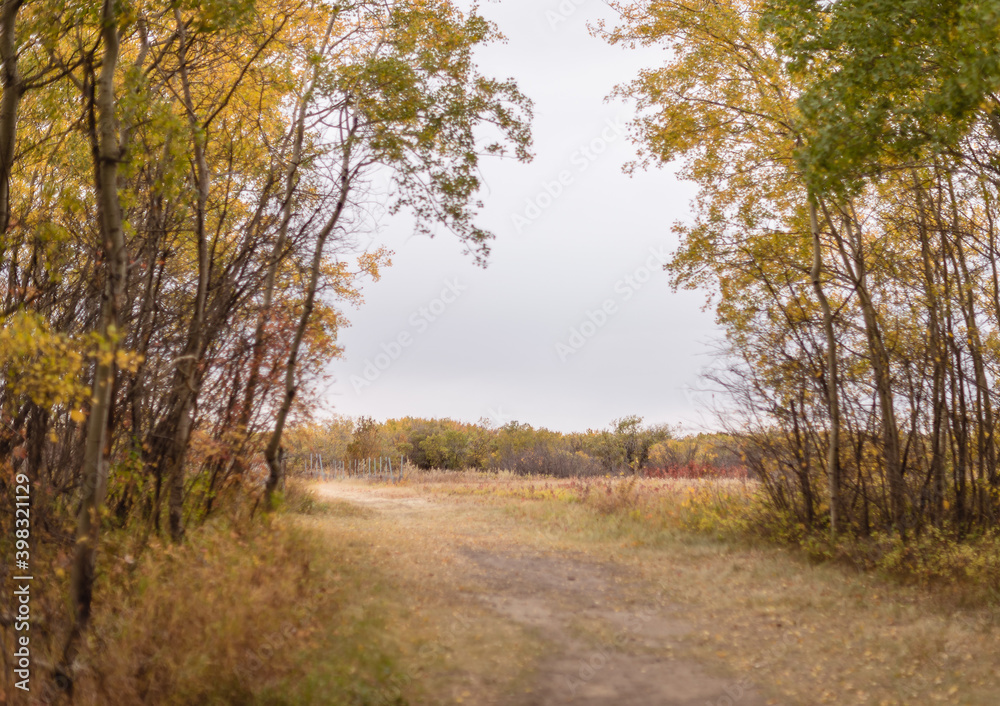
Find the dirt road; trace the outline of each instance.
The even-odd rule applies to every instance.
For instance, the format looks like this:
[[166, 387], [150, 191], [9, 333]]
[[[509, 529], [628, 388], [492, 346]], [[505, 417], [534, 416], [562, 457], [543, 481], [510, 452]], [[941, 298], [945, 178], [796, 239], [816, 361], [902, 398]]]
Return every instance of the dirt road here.
[[[436, 575], [438, 590], [454, 592], [459, 621], [464, 607], [474, 603], [534, 636], [542, 644], [541, 656], [526, 668], [525, 682], [501, 695], [496, 702], [502, 706], [532, 706], [578, 704], [585, 706], [758, 706], [766, 703], [746, 675], [723, 673], [717, 664], [700, 663], [680, 655], [694, 627], [684, 619], [682, 607], [668, 603], [631, 571], [611, 561], [542, 549], [513, 532], [505, 535], [460, 504], [398, 489], [370, 488], [351, 484], [327, 483], [315, 486], [322, 498], [369, 509], [372, 542], [391, 544], [393, 553], [417, 568], [425, 564], [449, 567]], [[466, 622], [476, 620], [467, 608]], [[479, 703], [473, 694], [467, 702]]]

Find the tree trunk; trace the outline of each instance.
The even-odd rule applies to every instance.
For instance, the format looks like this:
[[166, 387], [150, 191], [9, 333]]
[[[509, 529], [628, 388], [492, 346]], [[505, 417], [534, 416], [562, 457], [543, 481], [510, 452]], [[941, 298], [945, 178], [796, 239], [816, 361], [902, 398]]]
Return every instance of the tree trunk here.
[[185, 25], [179, 9], [175, 7], [174, 12], [179, 40], [179, 69], [183, 101], [187, 114], [194, 152], [196, 198], [195, 209], [195, 231], [198, 268], [198, 275], [194, 309], [188, 330], [187, 341], [177, 364], [173, 382], [177, 402], [175, 424], [164, 430], [168, 436], [165, 452], [158, 461], [166, 467], [161, 469], [168, 481], [168, 513], [170, 538], [177, 543], [183, 538], [183, 496], [186, 452], [193, 424], [193, 410], [200, 386], [199, 366], [203, 352], [204, 331], [211, 265], [206, 224], [206, 214], [209, 191], [209, 171], [205, 151], [206, 137], [204, 128], [198, 121], [191, 92], [187, 63], [188, 46]]
[[837, 344], [834, 326], [833, 312], [823, 288], [821, 279], [822, 269], [822, 246], [817, 211], [817, 198], [811, 192], [808, 197], [808, 206], [813, 248], [813, 261], [811, 276], [813, 288], [822, 308], [827, 351], [826, 391], [830, 421], [829, 444], [827, 460], [827, 470], [830, 500], [830, 533], [835, 536], [840, 532], [840, 457], [839, 453], [840, 433], [840, 413]]
[[18, 60], [15, 31], [17, 14], [24, 0], [4, 0], [0, 9], [0, 82], [4, 91], [0, 100], [0, 234], [5, 233], [9, 225], [11, 208], [10, 197], [10, 178], [16, 143], [18, 113], [23, 89], [18, 71]]
[[932, 519], [936, 527], [943, 523], [944, 479], [943, 423], [946, 412], [945, 405], [945, 379], [947, 352], [942, 344], [938, 287], [932, 261], [932, 251], [927, 224], [925, 203], [919, 181], [914, 174], [914, 182], [918, 203], [918, 232], [920, 239], [924, 280], [927, 296], [926, 305], [929, 313], [930, 353], [933, 359], [931, 443], [930, 480], [931, 495], [930, 499]]
[[862, 312], [871, 363], [875, 379], [876, 396], [880, 411], [883, 443], [883, 455], [889, 487], [891, 520], [894, 526], [905, 536], [906, 520], [905, 486], [901, 458], [899, 432], [895, 411], [889, 356], [885, 346], [873, 300], [868, 286], [867, 265], [860, 230], [852, 226], [852, 216], [846, 213], [843, 221], [851, 251], [847, 252], [843, 240], [834, 228], [834, 234], [851, 282], [854, 286]]
[[117, 184], [117, 172], [120, 155], [116, 134], [114, 80], [119, 50], [117, 26], [113, 0], [104, 0], [101, 18], [104, 50], [100, 73], [90, 96], [90, 136], [92, 144], [100, 231], [106, 265], [99, 332], [111, 350], [99, 358], [96, 368], [92, 402], [88, 423], [82, 472], [83, 492], [78, 519], [70, 591], [74, 620], [58, 671], [66, 679], [70, 679], [70, 672], [81, 637], [90, 620], [96, 551], [108, 471], [105, 455], [105, 437], [112, 398], [114, 375], [114, 353], [117, 349], [119, 314], [123, 299], [127, 264]]

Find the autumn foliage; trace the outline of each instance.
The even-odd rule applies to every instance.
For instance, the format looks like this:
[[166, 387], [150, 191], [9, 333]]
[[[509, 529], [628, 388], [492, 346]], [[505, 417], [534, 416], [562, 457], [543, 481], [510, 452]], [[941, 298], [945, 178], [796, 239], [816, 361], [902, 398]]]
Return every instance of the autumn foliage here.
[[1000, 517], [1000, 406], [995, 383], [1000, 370], [1000, 254], [996, 236], [1000, 142], [995, 7], [978, 3], [812, 2], [650, 0], [613, 3], [621, 21], [597, 30], [609, 43], [662, 47], [666, 59], [619, 87], [616, 95], [639, 105], [633, 126], [641, 154], [634, 168], [672, 164], [699, 188], [691, 219], [675, 225], [680, 245], [667, 267], [677, 287], [708, 290], [725, 337], [711, 382], [726, 395], [722, 418], [741, 449], [747, 469], [763, 483], [774, 511], [815, 531], [864, 537], [885, 531], [905, 539], [931, 530], [961, 538], [995, 528]]
[[[36, 609], [47, 628], [36, 635], [37, 660], [50, 666], [39, 678], [68, 691], [86, 665], [86, 638], [108, 560], [100, 551], [101, 534], [135, 533], [141, 544], [162, 534], [174, 542], [231, 503], [272, 506], [281, 477], [284, 426], [310, 415], [326, 362], [339, 355], [338, 334], [365, 281], [377, 279], [392, 253], [360, 243], [375, 228], [370, 207], [410, 212], [418, 231], [449, 230], [477, 257], [486, 257], [491, 234], [476, 225], [479, 158], [487, 155], [529, 159], [531, 105], [511, 80], [481, 75], [471, 55], [476, 47], [502, 38], [489, 21], [446, 0], [381, 3], [272, 2], [82, 3], [4, 2], [0, 16], [0, 351], [0, 501], [11, 508], [15, 472], [30, 479], [35, 572], [67, 577]], [[0, 512], [0, 583], [8, 584], [13, 518]], [[267, 485], [260, 489], [247, 474], [249, 459], [260, 454], [268, 461]], [[9, 593], [0, 604], [0, 636], [5, 656], [10, 653]], [[389, 193], [370, 192], [375, 179], [390, 185]]]

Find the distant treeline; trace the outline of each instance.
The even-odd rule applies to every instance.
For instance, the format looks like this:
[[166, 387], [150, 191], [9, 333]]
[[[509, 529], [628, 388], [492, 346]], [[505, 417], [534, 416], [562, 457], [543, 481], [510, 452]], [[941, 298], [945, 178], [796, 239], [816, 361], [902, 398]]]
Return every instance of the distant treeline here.
[[286, 439], [291, 471], [303, 468], [308, 454], [320, 454], [327, 460], [350, 460], [384, 456], [404, 456], [418, 468], [501, 470], [560, 477], [631, 473], [658, 476], [688, 477], [744, 476], [745, 469], [731, 437], [718, 434], [681, 435], [678, 429], [665, 425], [646, 425], [638, 415], [614, 420], [607, 429], [575, 433], [562, 433], [514, 421], [500, 426], [484, 420], [474, 424], [445, 419], [401, 418], [382, 422], [366, 417], [356, 419], [337, 417], [326, 422], [301, 426], [290, 432]]

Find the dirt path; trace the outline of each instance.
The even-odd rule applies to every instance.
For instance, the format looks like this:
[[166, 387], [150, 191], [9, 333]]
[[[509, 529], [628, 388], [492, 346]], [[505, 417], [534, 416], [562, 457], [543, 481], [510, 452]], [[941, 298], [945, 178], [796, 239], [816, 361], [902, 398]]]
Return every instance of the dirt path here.
[[584, 556], [567, 556], [541, 551], [512, 537], [488, 540], [473, 513], [456, 512], [456, 504], [407, 493], [330, 482], [316, 487], [322, 497], [369, 508], [379, 516], [381, 533], [420, 533], [452, 567], [450, 580], [486, 608], [541, 637], [546, 647], [544, 657], [534, 666], [528, 687], [504, 698], [502, 706], [532, 706], [576, 704], [587, 706], [759, 706], [765, 703], [748, 679], [721, 674], [713, 667], [675, 656], [694, 628], [682, 618], [682, 607], [650, 601], [648, 591], [638, 590], [638, 579], [620, 566]]

